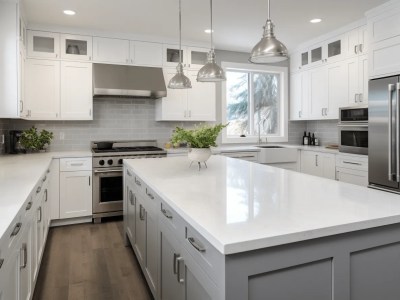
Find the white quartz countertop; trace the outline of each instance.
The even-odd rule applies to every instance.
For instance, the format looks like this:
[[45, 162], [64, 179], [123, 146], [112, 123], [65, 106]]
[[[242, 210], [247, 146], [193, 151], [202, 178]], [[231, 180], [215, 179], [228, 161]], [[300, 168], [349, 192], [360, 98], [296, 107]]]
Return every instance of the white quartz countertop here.
[[[332, 153], [336, 154], [340, 152], [336, 149], [329, 149], [324, 146], [306, 146], [302, 145], [290, 144], [272, 143], [274, 144], [263, 144], [260, 146], [280, 146], [284, 148], [295, 148], [300, 150], [309, 151], [315, 151], [319, 152]], [[219, 154], [223, 152], [228, 152], [249, 151], [258, 151], [258, 153], [261, 149], [255, 145], [222, 145], [211, 149], [214, 154]]]
[[33, 189], [50, 165], [52, 158], [73, 157], [85, 157], [92, 156], [91, 151], [67, 151], [65, 152], [55, 152], [28, 154], [10, 155], [0, 155], [0, 238], [1, 238], [16, 216]]
[[217, 249], [224, 254], [230, 254], [354, 231], [400, 222], [400, 196], [359, 186], [263, 165], [221, 156], [212, 156], [207, 162], [208, 168], [198, 171], [195, 165], [190, 168], [187, 157], [177, 157], [140, 160], [128, 160], [124, 162], [190, 224], [198, 231]]

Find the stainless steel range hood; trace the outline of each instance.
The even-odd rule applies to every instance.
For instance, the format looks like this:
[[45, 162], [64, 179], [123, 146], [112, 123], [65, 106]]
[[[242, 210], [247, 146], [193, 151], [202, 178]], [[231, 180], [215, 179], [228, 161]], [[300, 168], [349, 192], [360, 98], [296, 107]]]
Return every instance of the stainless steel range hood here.
[[161, 68], [131, 66], [104, 64], [99, 64], [93, 63], [93, 80], [94, 98], [104, 97], [147, 98], [157, 99], [158, 98], [165, 97], [167, 94], [163, 73]]

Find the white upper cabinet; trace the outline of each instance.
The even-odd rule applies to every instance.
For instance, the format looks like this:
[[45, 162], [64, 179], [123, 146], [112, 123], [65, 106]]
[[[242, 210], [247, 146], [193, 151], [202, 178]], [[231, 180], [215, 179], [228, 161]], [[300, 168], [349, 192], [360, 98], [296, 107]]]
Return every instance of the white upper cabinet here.
[[[164, 44], [163, 47], [163, 66], [166, 67], [175, 67], [178, 65], [180, 57], [179, 56], [179, 45], [172, 45]], [[186, 66], [188, 63], [187, 55], [188, 50], [186, 46], [182, 46], [181, 54], [182, 58], [181, 58], [183, 66]]]
[[54, 120], [59, 118], [60, 102], [60, 61], [37, 59], [27, 59], [25, 69], [26, 76], [25, 87], [25, 105], [28, 112], [28, 118], [34, 120]]
[[191, 47], [187, 47], [187, 67], [193, 69], [199, 69], [203, 67], [206, 64], [207, 60], [207, 55], [209, 51], [209, 49], [203, 48]]
[[40, 58], [44, 58], [55, 59], [60, 57], [60, 34], [51, 32], [33, 31], [29, 30], [27, 31], [28, 41], [28, 57]]
[[328, 89], [327, 74], [327, 70], [326, 66], [321, 68], [315, 68], [309, 71], [310, 75], [310, 117], [314, 119], [320, 119], [324, 118], [326, 113], [326, 109], [328, 106]]
[[92, 71], [92, 63], [72, 62], [61, 62], [61, 119], [66, 120], [93, 120], [92, 111], [93, 107]]
[[309, 92], [310, 84], [309, 75], [308, 71], [293, 73], [290, 78], [290, 120], [304, 120], [308, 119], [309, 115], [309, 99], [310, 101]]
[[130, 41], [130, 59], [131, 59], [130, 63], [136, 65], [142, 66], [159, 67], [163, 66], [163, 45], [159, 43], [148, 42], [136, 41]]
[[90, 36], [71, 35], [61, 34], [61, 58], [71, 60], [79, 60], [88, 61], [92, 60], [92, 37]]
[[368, 35], [370, 39], [369, 43], [370, 47], [369, 52], [369, 75], [373, 78], [400, 74], [400, 3], [394, 1], [387, 5], [383, 5], [383, 7], [379, 7], [375, 10], [371, 11], [367, 14], [368, 22]]
[[[184, 74], [190, 78], [192, 85], [191, 89], [167, 89], [167, 97], [156, 100], [156, 121], [216, 121], [216, 100], [215, 83], [202, 83], [196, 81], [197, 75], [197, 71], [193, 70], [189, 70]], [[167, 86], [169, 81], [176, 73], [175, 68], [164, 68], [164, 75]]]
[[130, 64], [130, 44], [129, 40], [117, 39], [109, 38], [93, 37], [93, 60], [96, 62], [112, 63], [121, 64]]
[[347, 45], [347, 53], [348, 57], [350, 57], [365, 54], [368, 52], [367, 30], [367, 26], [361, 26], [363, 27], [356, 28], [347, 33], [346, 37]]
[[348, 102], [346, 98], [347, 84], [346, 69], [344, 64], [340, 62], [331, 64], [327, 65], [328, 100], [328, 105], [325, 111], [324, 117], [330, 119], [338, 119], [339, 115], [339, 108], [341, 107], [348, 106]]

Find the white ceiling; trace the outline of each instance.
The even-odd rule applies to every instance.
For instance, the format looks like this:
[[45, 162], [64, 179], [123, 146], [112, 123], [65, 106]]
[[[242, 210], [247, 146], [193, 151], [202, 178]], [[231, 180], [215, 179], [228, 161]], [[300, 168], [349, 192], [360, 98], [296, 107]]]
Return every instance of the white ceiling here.
[[[151, 36], [161, 36], [170, 39], [176, 39], [178, 34], [178, 0], [24, 0], [26, 15], [29, 23], [66, 27], [85, 28], [98, 31], [106, 31]], [[272, 0], [271, 5], [271, 16], [276, 26], [276, 35], [289, 49], [303, 42], [362, 18], [365, 11], [388, 1], [386, 0]], [[214, 0], [214, 19], [215, 41], [216, 48], [220, 49], [247, 52], [257, 43], [262, 34], [262, 27], [266, 20], [266, 0]], [[182, 0], [183, 39], [192, 41], [205, 42], [209, 41], [209, 35], [204, 33], [204, 29], [209, 28], [209, 0]], [[65, 9], [72, 9], [78, 13], [74, 16], [66, 16], [61, 12]], [[309, 20], [317, 17], [324, 20], [318, 24], [310, 24]]]

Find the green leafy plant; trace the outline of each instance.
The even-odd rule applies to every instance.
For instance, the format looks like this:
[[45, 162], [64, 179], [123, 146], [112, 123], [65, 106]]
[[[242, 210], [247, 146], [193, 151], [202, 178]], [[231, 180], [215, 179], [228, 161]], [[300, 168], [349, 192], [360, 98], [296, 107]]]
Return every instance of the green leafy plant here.
[[176, 143], [187, 142], [191, 148], [208, 148], [211, 146], [216, 146], [216, 140], [219, 134], [227, 125], [219, 124], [213, 126], [209, 125], [196, 126], [196, 128], [192, 129], [185, 129], [177, 126], [171, 138], [171, 142], [175, 144]]
[[53, 137], [53, 133], [46, 130], [43, 130], [39, 133], [36, 127], [33, 126], [33, 127], [24, 131], [21, 135], [20, 141], [21, 145], [27, 150], [34, 151], [42, 150], [45, 149], [45, 146], [50, 144], [51, 141]]

